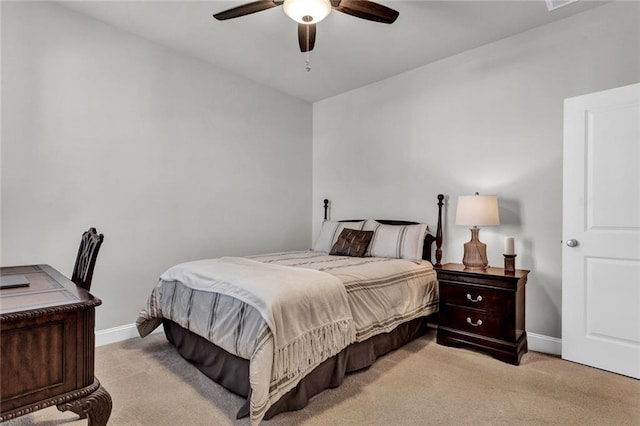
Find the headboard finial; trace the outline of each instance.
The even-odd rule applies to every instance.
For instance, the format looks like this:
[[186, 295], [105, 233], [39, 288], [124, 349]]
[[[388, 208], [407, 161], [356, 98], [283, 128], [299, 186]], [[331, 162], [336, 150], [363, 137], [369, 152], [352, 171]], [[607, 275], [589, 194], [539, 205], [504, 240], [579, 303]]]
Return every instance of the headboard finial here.
[[328, 218], [328, 209], [329, 201], [328, 199], [324, 199], [324, 220], [326, 221]]

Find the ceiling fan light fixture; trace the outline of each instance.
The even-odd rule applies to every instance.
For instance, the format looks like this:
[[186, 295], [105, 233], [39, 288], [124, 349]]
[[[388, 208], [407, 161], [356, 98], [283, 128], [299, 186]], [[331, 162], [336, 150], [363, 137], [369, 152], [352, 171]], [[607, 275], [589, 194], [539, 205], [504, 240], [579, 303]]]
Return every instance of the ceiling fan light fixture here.
[[332, 9], [331, 1], [327, 0], [285, 0], [283, 6], [285, 14], [298, 23], [307, 24], [315, 24], [328, 16]]

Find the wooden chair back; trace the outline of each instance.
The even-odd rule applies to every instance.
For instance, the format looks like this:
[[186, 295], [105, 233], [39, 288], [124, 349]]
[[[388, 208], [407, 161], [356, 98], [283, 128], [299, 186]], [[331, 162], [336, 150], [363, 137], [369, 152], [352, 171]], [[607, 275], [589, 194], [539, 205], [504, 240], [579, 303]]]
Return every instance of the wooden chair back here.
[[87, 231], [83, 233], [76, 260], [71, 281], [88, 291], [90, 291], [94, 269], [98, 253], [104, 238], [103, 234], [97, 234], [96, 229], [92, 227]]

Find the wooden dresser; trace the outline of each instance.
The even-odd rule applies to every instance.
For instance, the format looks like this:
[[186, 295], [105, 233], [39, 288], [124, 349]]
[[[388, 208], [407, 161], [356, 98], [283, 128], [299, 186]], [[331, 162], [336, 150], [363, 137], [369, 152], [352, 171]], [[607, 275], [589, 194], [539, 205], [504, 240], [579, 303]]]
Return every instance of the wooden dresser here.
[[47, 264], [0, 268], [0, 276], [23, 279], [29, 282], [29, 286], [0, 289], [0, 376], [1, 394], [0, 421], [5, 421], [55, 404], [62, 411], [70, 410], [84, 418], [89, 417], [89, 425], [100, 426], [106, 424], [111, 412], [112, 402], [110, 396], [94, 376], [94, 328], [95, 308], [101, 301], [79, 287]]
[[462, 264], [448, 263], [437, 269], [440, 296], [439, 311], [439, 325], [437, 333], [437, 343], [449, 346], [467, 346], [487, 353], [500, 360], [513, 364], [519, 364], [522, 355], [527, 352], [527, 340], [525, 328], [525, 286], [529, 270], [517, 270], [513, 273], [506, 273], [503, 268], [490, 267], [485, 270], [466, 270]]

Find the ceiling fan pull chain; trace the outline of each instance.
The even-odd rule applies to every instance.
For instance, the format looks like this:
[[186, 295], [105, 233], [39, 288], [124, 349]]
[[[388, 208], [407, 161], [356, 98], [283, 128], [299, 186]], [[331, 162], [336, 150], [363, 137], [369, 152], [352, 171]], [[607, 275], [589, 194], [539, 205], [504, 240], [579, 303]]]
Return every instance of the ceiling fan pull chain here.
[[311, 71], [310, 60], [310, 56], [309, 45], [310, 41], [309, 36], [309, 27], [308, 24], [306, 29], [307, 35], [306, 40], [307, 44], [307, 48], [306, 55], [305, 68], [307, 72], [310, 72]]

